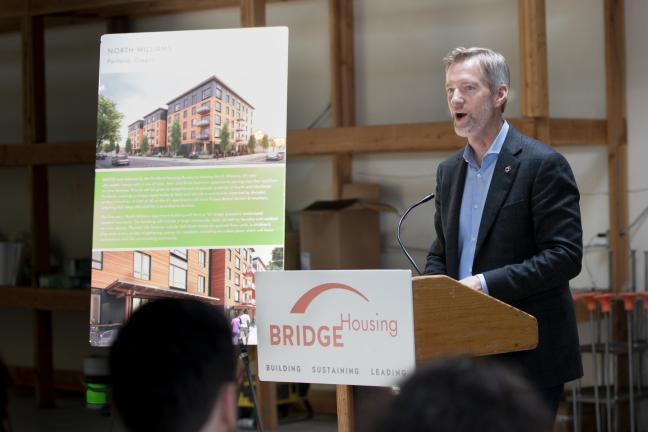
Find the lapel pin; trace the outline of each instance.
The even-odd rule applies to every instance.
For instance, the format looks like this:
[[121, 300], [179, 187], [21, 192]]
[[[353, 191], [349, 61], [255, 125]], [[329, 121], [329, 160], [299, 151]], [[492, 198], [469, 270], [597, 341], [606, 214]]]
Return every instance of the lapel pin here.
[[505, 171], [506, 174], [510, 173], [511, 169], [511, 166], [506, 166], [504, 171]]

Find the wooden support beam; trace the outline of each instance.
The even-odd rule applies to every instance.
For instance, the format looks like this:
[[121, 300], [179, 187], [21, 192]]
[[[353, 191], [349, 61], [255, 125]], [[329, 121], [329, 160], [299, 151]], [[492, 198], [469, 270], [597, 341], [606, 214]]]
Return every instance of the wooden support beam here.
[[0, 166], [56, 165], [75, 164], [85, 164], [94, 163], [95, 159], [95, 145], [94, 141], [85, 141], [83, 142], [57, 143], [46, 144], [42, 143], [27, 145], [29, 144], [0, 145]]
[[262, 27], [266, 25], [266, 0], [241, 0], [241, 27]]
[[[465, 145], [466, 140], [455, 135], [451, 122], [405, 124], [357, 127], [299, 130], [288, 131], [288, 156], [307, 155], [362, 154], [370, 153], [454, 151]], [[574, 119], [548, 119], [547, 123], [553, 144], [558, 146], [575, 145], [601, 145], [606, 143], [606, 120]], [[530, 118], [507, 119], [516, 129], [527, 135], [534, 135], [536, 130], [536, 120]]]
[[628, 222], [628, 185], [627, 162], [626, 120], [625, 87], [625, 51], [624, 0], [604, 0], [606, 80], [607, 142], [608, 148], [608, 167], [610, 223], [610, 245], [612, 252], [612, 287], [615, 292], [622, 291], [628, 284], [630, 279], [629, 274], [629, 236], [627, 232]]
[[122, 11], [117, 15], [131, 15], [131, 12], [141, 12], [147, 9], [152, 12], [178, 12], [190, 10], [211, 9], [223, 7], [235, 7], [239, 5], [239, 0], [127, 0], [30, 0], [30, 4], [29, 13], [35, 15], [62, 14], [91, 13], [100, 13], [103, 11]]
[[35, 310], [64, 311], [89, 311], [90, 303], [90, 291], [86, 289], [45, 289], [29, 287], [6, 287], [4, 286], [0, 288], [0, 307], [5, 308], [11, 308]]
[[[45, 142], [46, 136], [44, 46], [44, 18], [31, 16], [25, 11], [22, 21], [22, 53], [23, 75], [24, 142], [28, 145]], [[49, 272], [49, 257], [50, 253], [49, 236], [49, 216], [47, 167], [40, 165], [30, 165], [31, 230], [32, 236], [32, 285], [38, 287], [39, 276]], [[52, 311], [36, 310], [34, 314], [35, 328], [35, 350], [36, 394], [37, 402], [40, 407], [50, 407], [54, 406], [52, 328]]]
[[353, 387], [348, 385], [336, 385], [337, 417], [338, 432], [350, 432], [354, 431], [355, 425]]
[[[450, 122], [407, 124], [341, 128], [324, 128], [288, 131], [288, 156], [311, 155], [359, 154], [393, 152], [419, 152], [452, 151], [464, 145], [465, 141], [455, 135]], [[0, 166], [58, 165], [77, 164], [95, 164], [95, 145], [94, 140], [62, 143], [46, 143], [29, 145], [13, 144], [0, 146]], [[554, 146], [607, 145], [606, 120], [557, 118], [548, 120], [548, 125]], [[535, 128], [533, 119], [508, 119], [511, 124], [523, 133], [532, 135]]]
[[[355, 125], [355, 98], [353, 20], [353, 4], [351, 0], [329, 0], [330, 51], [331, 55], [331, 87], [332, 127], [349, 127]], [[332, 186], [334, 198], [340, 198], [343, 185], [352, 182], [352, 157], [350, 153], [334, 155], [333, 166]]]
[[518, 0], [519, 26], [520, 74], [520, 106], [522, 115], [526, 117], [534, 117], [545, 118], [549, 116], [548, 93], [548, 79], [545, 4], [545, 0]]

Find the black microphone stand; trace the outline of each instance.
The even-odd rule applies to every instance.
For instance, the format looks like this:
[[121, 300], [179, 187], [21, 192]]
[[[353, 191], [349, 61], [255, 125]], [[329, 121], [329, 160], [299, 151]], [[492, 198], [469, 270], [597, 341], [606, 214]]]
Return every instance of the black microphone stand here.
[[246, 345], [244, 344], [242, 340], [239, 340], [239, 358], [242, 360], [246, 374], [254, 407], [255, 419], [258, 431], [264, 432], [263, 423], [262, 425], [261, 417], [255, 391], [254, 384], [250, 370], [249, 362], [249, 358]]
[[415, 262], [410, 255], [404, 246], [401, 240], [400, 236], [401, 226], [403, 222], [407, 216], [414, 208], [431, 200], [435, 197], [435, 193], [431, 193], [420, 200], [408, 208], [400, 219], [397, 228], [397, 240], [402, 250], [411, 263], [417, 271], [420, 276], [422, 273]]

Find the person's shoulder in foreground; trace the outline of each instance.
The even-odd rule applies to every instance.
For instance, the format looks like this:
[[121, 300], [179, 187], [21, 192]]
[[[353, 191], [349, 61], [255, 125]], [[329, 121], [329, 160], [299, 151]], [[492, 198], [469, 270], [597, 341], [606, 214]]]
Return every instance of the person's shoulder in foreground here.
[[211, 432], [231, 430], [236, 424], [236, 411], [235, 358], [230, 326], [223, 314], [213, 306], [196, 300], [184, 299], [161, 299], [145, 304], [135, 312], [119, 333], [110, 353], [110, 362], [113, 397], [118, 412], [128, 430], [135, 432], [146, 431], [164, 432], [191, 431]]
[[422, 367], [404, 383], [398, 396], [394, 398], [388, 408], [375, 424], [374, 432], [394, 432], [398, 431], [419, 432], [520, 432], [550, 432], [553, 426], [551, 417], [543, 402], [532, 386], [519, 375], [511, 370], [491, 361], [463, 357], [432, 362]]

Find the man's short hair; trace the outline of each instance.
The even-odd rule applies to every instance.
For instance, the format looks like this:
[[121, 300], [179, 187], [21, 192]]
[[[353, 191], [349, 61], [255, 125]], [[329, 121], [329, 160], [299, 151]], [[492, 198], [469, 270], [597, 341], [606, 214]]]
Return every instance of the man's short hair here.
[[110, 361], [113, 395], [115, 405], [126, 427], [133, 432], [146, 431], [197, 431], [207, 422], [216, 403], [220, 390], [224, 384], [234, 381], [235, 369], [235, 357], [230, 327], [222, 313], [215, 307], [197, 300], [185, 299], [161, 299], [147, 303], [135, 312], [119, 333], [110, 353]]
[[[447, 71], [452, 65], [464, 62], [470, 59], [474, 59], [480, 65], [490, 89], [493, 95], [501, 85], [505, 85], [510, 88], [510, 72], [504, 56], [499, 53], [487, 48], [474, 47], [468, 48], [462, 47], [458, 47], [451, 50], [443, 59]], [[502, 112], [504, 112], [506, 101], [502, 107]]]
[[528, 382], [516, 373], [499, 364], [489, 361], [462, 357], [437, 361], [424, 366], [408, 379], [402, 387], [400, 393], [391, 403], [385, 416], [378, 421], [376, 430], [380, 432], [408, 431], [413, 432], [466, 432], [470, 431], [491, 432], [546, 432], [552, 430], [552, 419], [544, 402]]

